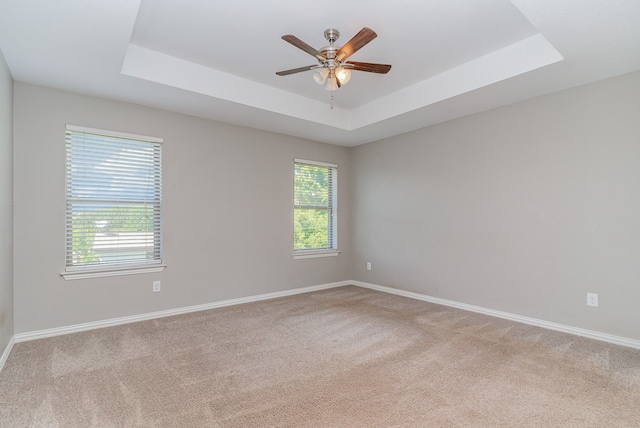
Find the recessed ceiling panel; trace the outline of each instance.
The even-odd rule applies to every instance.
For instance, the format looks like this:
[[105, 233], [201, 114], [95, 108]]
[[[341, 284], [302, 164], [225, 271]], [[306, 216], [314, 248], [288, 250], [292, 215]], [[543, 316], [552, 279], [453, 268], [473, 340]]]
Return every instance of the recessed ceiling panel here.
[[[314, 6], [297, 0], [213, 2], [198, 0], [143, 0], [131, 39], [132, 44], [149, 49], [322, 102], [327, 102], [330, 95], [334, 95], [333, 104], [352, 109], [520, 41], [536, 34], [536, 30], [509, 0], [449, 0], [394, 2], [375, 0], [363, 2], [325, 1]], [[276, 76], [275, 71], [316, 64], [318, 60], [280, 39], [283, 34], [293, 34], [318, 50], [328, 44], [322, 35], [326, 28], [336, 28], [342, 33], [336, 44], [343, 45], [365, 25], [377, 32], [378, 37], [351, 57], [355, 61], [387, 63], [394, 66], [388, 75], [355, 72], [349, 84], [332, 94], [328, 94], [322, 86], [315, 85], [310, 72], [287, 76]]]

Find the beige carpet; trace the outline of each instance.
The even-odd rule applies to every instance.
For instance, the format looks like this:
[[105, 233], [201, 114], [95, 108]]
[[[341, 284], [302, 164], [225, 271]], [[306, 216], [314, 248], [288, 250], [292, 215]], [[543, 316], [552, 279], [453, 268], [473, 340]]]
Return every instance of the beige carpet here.
[[256, 427], [279, 426], [302, 427], [470, 427], [640, 427], [640, 350], [616, 346], [481, 315], [355, 287], [341, 288], [16, 344], [0, 376], [0, 427], [133, 427]]

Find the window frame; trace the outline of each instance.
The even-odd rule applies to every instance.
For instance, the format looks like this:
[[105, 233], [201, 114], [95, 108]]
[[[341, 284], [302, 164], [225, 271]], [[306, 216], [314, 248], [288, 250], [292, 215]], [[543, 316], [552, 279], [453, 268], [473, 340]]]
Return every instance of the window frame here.
[[[64, 264], [65, 268], [61, 275], [67, 280], [157, 272], [163, 271], [166, 267], [163, 261], [162, 232], [162, 138], [85, 127], [67, 124], [65, 131], [65, 223]], [[152, 259], [139, 262], [131, 261], [125, 261], [110, 263], [100, 263], [80, 265], [69, 265], [69, 254], [72, 250], [70, 240], [69, 207], [74, 201], [70, 200], [69, 185], [71, 178], [69, 154], [69, 145], [72, 133], [80, 133], [91, 134], [101, 137], [132, 140], [138, 143], [148, 143], [154, 146], [154, 150], [158, 149], [159, 153], [154, 160], [154, 168], [158, 170], [159, 184], [154, 185], [154, 192], [159, 194], [158, 198], [148, 199], [148, 201], [153, 201], [152, 206], [156, 207], [157, 218], [154, 214], [154, 235], [157, 234], [158, 255]], [[113, 200], [114, 205], [141, 202], [141, 200], [121, 198], [117, 198]], [[105, 198], [82, 198], [88, 203], [97, 205], [105, 202]]]
[[[293, 243], [293, 259], [304, 259], [322, 257], [330, 257], [339, 255], [338, 238], [338, 165], [332, 163], [322, 162], [305, 159], [295, 158], [293, 164]], [[295, 182], [295, 170], [296, 164], [302, 164], [314, 166], [324, 167], [329, 170], [330, 180], [329, 198], [327, 208], [330, 221], [328, 224], [328, 232], [332, 236], [329, 238], [332, 248], [295, 249], [295, 213], [298, 208], [295, 202], [296, 187]]]

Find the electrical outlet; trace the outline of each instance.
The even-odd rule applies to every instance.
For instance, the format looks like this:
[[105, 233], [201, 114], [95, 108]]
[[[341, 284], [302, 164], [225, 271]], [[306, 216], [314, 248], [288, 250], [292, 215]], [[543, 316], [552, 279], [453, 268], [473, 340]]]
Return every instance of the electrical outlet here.
[[372, 269], [372, 265], [371, 262], [367, 262], [366, 266], [367, 270], [371, 271], [370, 270]]
[[160, 292], [161, 290], [161, 281], [153, 281], [153, 286], [152, 291], [155, 292]]
[[587, 305], [593, 307], [597, 307], [599, 306], [598, 301], [598, 294], [594, 293], [587, 293]]

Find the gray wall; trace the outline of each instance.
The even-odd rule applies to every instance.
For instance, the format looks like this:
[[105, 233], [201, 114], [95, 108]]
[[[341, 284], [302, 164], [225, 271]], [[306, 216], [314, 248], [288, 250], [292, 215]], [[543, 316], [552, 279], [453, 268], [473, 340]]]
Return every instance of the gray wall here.
[[[15, 83], [14, 130], [15, 180], [14, 265], [15, 334], [350, 279], [373, 283], [640, 340], [640, 262], [640, 73], [633, 73], [412, 132], [404, 135], [350, 149], [200, 119], [139, 106]], [[71, 281], [64, 281], [59, 274], [64, 269], [64, 128], [66, 123], [164, 137], [164, 251], [168, 267], [163, 273]], [[291, 256], [292, 226], [292, 159], [298, 157], [339, 164], [340, 192], [339, 257], [294, 261]], [[11, 313], [11, 195], [11, 89], [11, 78], [4, 70], [0, 121], [7, 124], [1, 136], [2, 182], [0, 220], [2, 263], [8, 264], [1, 277], [2, 312], [7, 311], [1, 338], [6, 343], [12, 334]], [[586, 292], [600, 293], [600, 308], [586, 307]], [[151, 281], [162, 280], [162, 292], [151, 293]], [[365, 271], [366, 261], [373, 262], [373, 271]]]
[[[224, 300], [344, 280], [349, 277], [350, 198], [349, 189], [350, 151], [345, 148], [220, 123], [134, 105], [59, 91], [15, 82], [15, 255], [14, 271], [15, 291], [15, 332], [20, 333]], [[66, 281], [60, 275], [64, 268], [65, 162], [64, 124], [70, 124], [164, 138], [163, 153], [163, 235], [164, 259], [169, 266], [161, 273]], [[343, 252], [338, 257], [292, 260], [293, 224], [293, 158], [303, 158], [338, 164], [339, 175], [339, 247]], [[162, 280], [162, 292], [152, 293], [152, 280]]]
[[0, 50], [0, 357], [14, 334], [13, 320], [14, 316], [13, 299], [13, 137], [12, 133], [13, 125], [13, 80], [3, 55]]
[[[551, 321], [640, 340], [640, 139], [640, 72], [626, 75], [445, 123], [356, 148], [352, 153], [353, 279]], [[586, 307], [586, 292], [599, 293], [600, 308]], [[371, 272], [365, 270], [367, 260], [373, 263]]]

